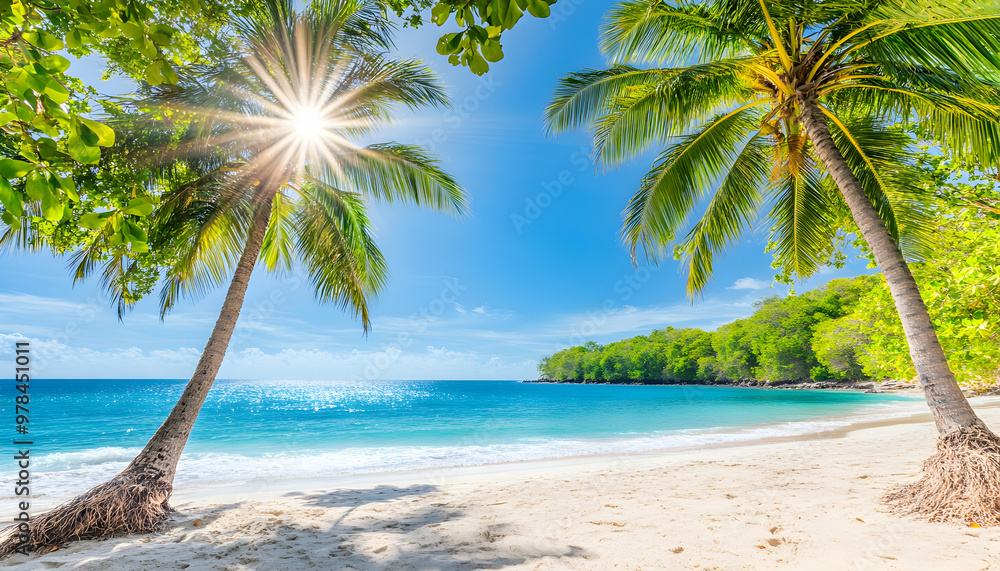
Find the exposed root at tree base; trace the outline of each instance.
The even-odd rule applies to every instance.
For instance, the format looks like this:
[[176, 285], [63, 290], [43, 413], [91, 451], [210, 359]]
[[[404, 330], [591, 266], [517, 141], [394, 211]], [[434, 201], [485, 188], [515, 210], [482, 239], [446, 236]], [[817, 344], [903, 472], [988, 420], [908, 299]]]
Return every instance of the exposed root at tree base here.
[[985, 526], [1000, 524], [1000, 438], [983, 426], [967, 428], [941, 436], [937, 443], [937, 452], [924, 462], [922, 478], [915, 483], [902, 486], [888, 493], [883, 499], [895, 512], [912, 515], [935, 522], [961, 521]]
[[173, 487], [169, 484], [153, 481], [137, 482], [133, 476], [120, 474], [113, 479], [31, 520], [27, 537], [16, 525], [0, 530], [0, 560], [18, 552], [48, 550], [72, 541], [92, 539], [101, 539], [138, 533], [147, 533], [159, 530], [164, 522], [174, 511], [167, 503]]

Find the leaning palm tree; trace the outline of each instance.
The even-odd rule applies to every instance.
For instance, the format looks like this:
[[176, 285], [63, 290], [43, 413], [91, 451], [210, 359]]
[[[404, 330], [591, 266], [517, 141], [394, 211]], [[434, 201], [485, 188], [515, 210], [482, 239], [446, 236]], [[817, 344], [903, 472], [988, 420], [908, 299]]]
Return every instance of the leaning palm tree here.
[[700, 292], [712, 275], [713, 257], [738, 240], [762, 213], [770, 222], [776, 261], [799, 277], [813, 273], [830, 252], [837, 216], [845, 204], [886, 279], [901, 318], [915, 368], [939, 432], [937, 453], [925, 463], [922, 479], [888, 496], [900, 509], [935, 519], [959, 519], [1000, 524], [1000, 441], [974, 413], [954, 378], [903, 253], [919, 251], [919, 237], [927, 235], [929, 221], [921, 213], [915, 181], [908, 176], [908, 137], [887, 126], [902, 122], [964, 161], [994, 168], [1000, 157], [1000, 82], [1000, 8], [997, 3], [943, 4], [927, 0], [882, 1], [734, 0], [682, 1], [630, 0], [617, 5], [602, 28], [602, 47], [614, 62], [608, 70], [583, 70], [563, 78], [546, 116], [552, 131], [588, 126], [593, 130], [597, 160], [610, 165], [634, 157], [653, 145], [666, 145], [624, 212], [623, 236], [635, 254], [640, 245], [653, 259], [659, 259], [693, 210], [703, 203], [705, 211], [674, 249], [687, 271], [688, 294]]
[[[181, 81], [177, 86], [159, 88], [136, 108], [160, 119], [127, 136], [118, 151], [124, 159], [153, 165], [154, 186], [169, 186], [153, 216], [148, 241], [163, 269], [160, 305], [164, 313], [182, 296], [199, 293], [232, 275], [222, 310], [192, 378], [166, 420], [137, 457], [117, 476], [32, 521], [29, 548], [38, 549], [76, 540], [155, 530], [172, 511], [168, 503], [181, 453], [218, 372], [237, 321], [251, 274], [259, 259], [270, 269], [289, 269], [295, 259], [312, 280], [317, 298], [341, 304], [369, 325], [367, 299], [381, 289], [386, 278], [384, 260], [373, 242], [364, 200], [414, 203], [457, 214], [466, 211], [466, 194], [422, 149], [392, 143], [359, 147], [350, 142], [387, 123], [394, 108], [446, 104], [445, 94], [433, 74], [417, 61], [386, 59], [391, 30], [378, 5], [367, 0], [325, 0], [296, 15], [289, 0], [264, 0], [262, 12], [238, 23], [242, 56]], [[135, 264], [122, 256], [101, 257], [107, 245], [96, 242], [73, 258], [78, 277], [103, 266], [103, 283], [116, 292], [120, 312], [135, 300], [126, 287]], [[100, 235], [113, 246], [128, 223], [111, 214], [105, 217]], [[150, 147], [158, 128], [165, 139], [180, 139], [167, 146]], [[0, 551], [9, 555], [17, 545], [9, 529]]]

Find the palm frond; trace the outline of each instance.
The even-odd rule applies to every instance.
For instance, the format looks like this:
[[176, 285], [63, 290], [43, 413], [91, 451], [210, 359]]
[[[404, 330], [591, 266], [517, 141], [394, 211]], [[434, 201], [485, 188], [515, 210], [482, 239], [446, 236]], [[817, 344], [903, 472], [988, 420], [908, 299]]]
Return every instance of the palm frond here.
[[745, 141], [759, 129], [760, 113], [754, 108], [754, 104], [750, 104], [715, 118], [666, 149], [643, 179], [639, 189], [626, 208], [623, 229], [624, 240], [631, 246], [633, 259], [638, 246], [642, 245], [648, 255], [656, 259], [662, 257], [666, 245], [673, 240], [676, 230], [682, 225], [697, 199], [709, 192], [729, 171]]
[[687, 275], [686, 291], [690, 297], [703, 290], [713, 275], [713, 262], [715, 256], [739, 241], [745, 230], [751, 227], [761, 205], [763, 190], [767, 185], [771, 168], [770, 143], [755, 135], [747, 143], [730, 168], [709, 203], [705, 212], [684, 238], [679, 248]]
[[994, 167], [1000, 164], [1000, 100], [995, 92], [990, 93], [985, 85], [980, 86], [981, 93], [989, 95], [970, 96], [914, 87], [884, 78], [866, 78], [855, 81], [832, 92], [827, 98], [826, 106], [839, 115], [867, 115], [878, 121], [901, 121], [915, 127], [924, 138], [938, 142], [943, 148], [968, 165], [980, 165]]
[[364, 202], [360, 196], [322, 183], [302, 188], [299, 207], [296, 211], [297, 253], [311, 280], [318, 300], [332, 303], [360, 318], [366, 333], [370, 325], [369, 300], [384, 288], [387, 277], [385, 261], [370, 232], [371, 224], [364, 207]]
[[804, 153], [802, 162], [793, 168], [785, 168], [782, 178], [772, 185], [770, 193], [771, 208], [769, 219], [772, 226], [771, 241], [774, 245], [775, 262], [782, 267], [789, 268], [796, 276], [803, 278], [812, 275], [826, 259], [825, 254], [833, 240], [834, 226], [830, 215], [835, 204], [820, 183], [822, 178], [810, 153]]
[[294, 257], [294, 243], [295, 205], [289, 197], [279, 191], [274, 197], [272, 209], [268, 227], [264, 237], [259, 260], [264, 264], [268, 271], [291, 270]]
[[412, 204], [450, 213], [457, 216], [465, 216], [468, 208], [468, 197], [459, 183], [440, 168], [438, 161], [420, 147], [395, 143], [372, 145], [344, 153], [336, 164], [324, 164], [322, 169], [310, 169], [311, 178], [335, 188], [350, 188], [367, 197], [387, 203]]
[[642, 152], [649, 146], [656, 143], [665, 143], [671, 137], [682, 134], [720, 112], [750, 98], [752, 93], [746, 86], [747, 64], [740, 60], [723, 60], [672, 70], [665, 70], [660, 81], [630, 88], [612, 96], [611, 107], [606, 115], [594, 122], [595, 153], [599, 160], [606, 164], [618, 163]]
[[853, 36], [845, 45], [841, 57], [861, 58], [878, 63], [890, 76], [917, 65], [933, 73], [939, 70], [944, 73], [956, 74], [974, 81], [980, 78], [1000, 78], [1000, 4], [992, 0], [970, 4], [937, 2], [932, 0], [910, 0], [906, 2], [885, 3], [858, 23], [864, 32]]
[[663, 81], [667, 72], [661, 69], [640, 69], [624, 65], [620, 65], [604, 70], [594, 70], [588, 69], [571, 73], [560, 79], [552, 101], [546, 108], [545, 117], [547, 129], [551, 132], [558, 132], [588, 126], [592, 122], [609, 113], [615, 99], [621, 94]]
[[719, 2], [704, 4], [677, 2], [675, 6], [662, 0], [629, 0], [621, 3], [611, 11], [601, 29], [601, 48], [615, 63], [636, 62], [647, 62], [659, 65], [665, 62], [688, 63], [693, 58], [700, 63], [734, 55], [758, 43], [763, 24], [759, 6], [744, 1]]

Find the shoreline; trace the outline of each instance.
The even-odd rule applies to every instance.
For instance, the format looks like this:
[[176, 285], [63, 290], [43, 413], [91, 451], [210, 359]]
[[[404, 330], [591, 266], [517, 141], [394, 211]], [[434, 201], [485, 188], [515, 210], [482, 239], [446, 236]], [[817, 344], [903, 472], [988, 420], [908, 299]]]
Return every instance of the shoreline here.
[[[225, 500], [252, 498], [260, 499], [273, 494], [286, 493], [291, 491], [312, 492], [332, 487], [360, 487], [374, 485], [397, 484], [414, 481], [430, 481], [441, 483], [487, 480], [494, 476], [526, 473], [597, 469], [624, 462], [658, 463], [698, 456], [705, 452], [841, 439], [855, 432], [896, 426], [930, 424], [934, 420], [925, 402], [913, 402], [918, 409], [903, 415], [885, 418], [867, 419], [851, 413], [810, 419], [796, 422], [835, 421], [845, 419], [855, 419], [847, 424], [816, 431], [647, 450], [600, 453], [477, 464], [376, 472], [341, 476], [303, 478], [292, 482], [262, 486], [260, 481], [253, 481], [254, 492], [248, 492], [245, 485], [206, 486], [176, 491], [173, 498], [194, 502], [208, 499]], [[984, 397], [975, 402], [976, 411], [996, 409], [1000, 415], [1000, 397]], [[763, 425], [749, 428], [763, 428], [781, 425]]]
[[797, 380], [779, 381], [764, 381], [753, 379], [697, 382], [654, 379], [614, 381], [591, 381], [538, 379], [519, 381], [530, 384], [607, 385], [612, 386], [670, 386], [752, 388], [790, 390], [856, 390], [868, 393], [910, 394], [923, 392], [919, 384], [896, 380], [878, 381], [801, 381]]
[[[254, 480], [235, 485], [205, 485], [175, 492], [174, 498], [195, 501], [211, 498], [233, 499], [251, 497], [264, 497], [270, 494], [296, 491], [311, 491], [340, 486], [378, 485], [418, 480], [441, 482], [461, 481], [466, 478], [481, 479], [500, 474], [551, 470], [596, 468], [620, 462], [625, 458], [642, 461], [667, 461], [672, 458], [698, 454], [708, 451], [843, 438], [853, 432], [868, 429], [932, 422], [932, 416], [923, 400], [911, 402], [915, 410], [893, 417], [870, 419], [878, 413], [847, 413], [776, 424], [721, 428], [706, 433], [729, 434], [737, 430], [756, 430], [788, 425], [820, 422], [824, 423], [850, 421], [844, 425], [794, 434], [757, 437], [655, 449], [586, 454], [440, 467], [382, 471], [347, 475], [310, 477], [276, 485]], [[1000, 397], [983, 397], [976, 409], [1000, 408]], [[256, 490], [249, 495], [246, 490], [247, 485]]]
[[[448, 569], [712, 569], [1000, 569], [1000, 528], [971, 528], [961, 524], [933, 524], [891, 514], [878, 501], [886, 491], [917, 476], [923, 460], [933, 452], [936, 433], [928, 413], [915, 410], [913, 415], [853, 424], [818, 433], [664, 453], [628, 453], [552, 461], [530, 461], [420, 473], [399, 473], [323, 483], [292, 480], [263, 489], [218, 490], [198, 498], [195, 490], [178, 490], [173, 500], [179, 512], [162, 533], [101, 541], [77, 542], [48, 555], [12, 558], [4, 563], [22, 570], [66, 568], [100, 571], [137, 571], [167, 568], [202, 570]], [[976, 399], [973, 406], [989, 425], [1000, 426], [1000, 399]]]
[[[232, 499], [265, 497], [269, 494], [305, 489], [314, 490], [334, 486], [352, 486], [398, 482], [416, 479], [439, 481], [451, 481], [467, 476], [478, 478], [495, 474], [537, 469], [556, 469], [594, 465], [605, 465], [626, 458], [667, 458], [709, 450], [744, 447], [839, 437], [852, 431], [872, 427], [921, 422], [932, 418], [921, 395], [908, 392], [903, 395], [915, 398], [895, 402], [885, 409], [871, 408], [825, 416], [767, 424], [708, 428], [658, 436], [667, 439], [679, 439], [679, 444], [645, 448], [638, 442], [655, 436], [616, 439], [604, 443], [604, 447], [622, 445], [622, 450], [573, 453], [489, 462], [430, 466], [398, 469], [388, 468], [350, 474], [322, 475], [310, 474], [289, 478], [286, 470], [271, 481], [254, 476], [234, 483], [217, 480], [180, 483], [174, 495], [174, 501], [192, 501], [215, 497]], [[82, 488], [76, 492], [57, 494], [49, 492], [37, 497], [33, 503], [39, 510], [50, 509], [87, 488]], [[978, 402], [988, 406], [1000, 406], [1000, 397], [986, 398]], [[687, 438], [705, 441], [689, 444], [682, 442]], [[14, 501], [5, 495], [0, 501]]]

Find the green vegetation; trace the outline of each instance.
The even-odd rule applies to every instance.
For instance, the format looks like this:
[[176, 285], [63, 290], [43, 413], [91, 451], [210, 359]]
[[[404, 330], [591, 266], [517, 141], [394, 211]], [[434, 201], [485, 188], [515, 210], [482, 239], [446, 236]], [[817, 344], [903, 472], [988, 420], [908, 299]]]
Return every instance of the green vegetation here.
[[240, 0], [100, 0], [84, 2], [73, 0], [8, 0], [0, 4], [0, 128], [0, 201], [4, 225], [27, 227], [47, 237], [49, 245], [61, 251], [84, 242], [95, 212], [114, 213], [119, 252], [146, 251], [145, 233], [137, 231], [151, 201], [138, 188], [128, 169], [113, 169], [101, 164], [116, 139], [113, 130], [97, 120], [93, 113], [115, 107], [99, 96], [96, 89], [72, 74], [76, 68], [68, 57], [99, 56], [106, 64], [106, 75], [116, 74], [152, 85], [177, 82], [177, 68], [192, 62], [213, 60], [232, 46], [223, 30], [232, 17], [245, 14], [251, 2]]
[[853, 279], [833, 280], [821, 288], [799, 295], [765, 297], [755, 304], [756, 310], [752, 316], [721, 326], [714, 333], [692, 328], [678, 329], [671, 327], [603, 346], [592, 342], [561, 351], [544, 360], [539, 367], [542, 377], [561, 381], [614, 382], [632, 381], [694, 383], [748, 379], [769, 380], [824, 380], [833, 378], [858, 379], [853, 370], [836, 367], [834, 362], [814, 347], [818, 333], [828, 324], [853, 313], [864, 295], [879, 285], [879, 279], [874, 276], [861, 276]]
[[[995, 177], [968, 172], [938, 155], [924, 151], [917, 163], [922, 172], [919, 181], [935, 194], [936, 199], [928, 204], [928, 214], [935, 222], [935, 239], [919, 260], [910, 264], [927, 304], [936, 330], [957, 378], [965, 386], [981, 390], [995, 385], [1000, 377], [1000, 207], [1000, 184]], [[861, 368], [867, 377], [912, 378], [916, 374], [908, 352], [902, 324], [894, 310], [890, 291], [883, 280], [878, 286], [862, 298], [850, 314], [824, 324], [814, 339], [814, 349], [830, 369]]]

